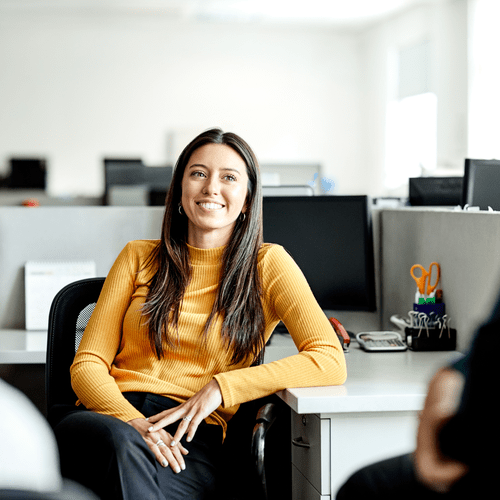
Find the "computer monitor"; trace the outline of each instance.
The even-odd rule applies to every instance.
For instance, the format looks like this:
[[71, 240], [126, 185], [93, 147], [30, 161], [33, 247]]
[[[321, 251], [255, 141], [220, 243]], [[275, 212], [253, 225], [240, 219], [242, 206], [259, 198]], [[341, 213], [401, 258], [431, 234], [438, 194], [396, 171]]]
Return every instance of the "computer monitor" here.
[[104, 158], [105, 183], [106, 191], [112, 186], [119, 185], [134, 185], [145, 184], [145, 168], [141, 158]]
[[10, 175], [7, 181], [7, 186], [12, 189], [46, 189], [46, 160], [42, 158], [10, 158]]
[[289, 252], [304, 274], [322, 310], [356, 311], [372, 311], [376, 310], [373, 243], [371, 228], [370, 201], [367, 196], [293, 196], [289, 197], [263, 197], [263, 225], [265, 242], [280, 244]]
[[464, 181], [462, 205], [467, 204], [471, 206], [479, 206], [481, 210], [487, 210], [489, 206], [496, 211], [500, 211], [500, 160], [465, 159]]
[[145, 180], [149, 190], [149, 206], [163, 206], [165, 203], [166, 195], [173, 176], [173, 166], [165, 166], [151, 167], [149, 166], [145, 168]]
[[409, 202], [411, 206], [453, 206], [460, 205], [462, 200], [463, 182], [463, 177], [418, 177], [409, 179]]

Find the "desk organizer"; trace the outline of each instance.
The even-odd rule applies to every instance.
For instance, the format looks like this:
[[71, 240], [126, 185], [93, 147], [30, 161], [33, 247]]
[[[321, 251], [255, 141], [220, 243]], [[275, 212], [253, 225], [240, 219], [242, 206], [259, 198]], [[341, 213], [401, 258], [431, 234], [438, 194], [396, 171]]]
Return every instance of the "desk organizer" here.
[[419, 304], [413, 303], [413, 310], [418, 313], [422, 312], [426, 314], [430, 319], [433, 316], [441, 318], [445, 315], [445, 303], [442, 302], [438, 303], [431, 303]]
[[411, 317], [411, 326], [405, 328], [406, 340], [409, 349], [416, 351], [444, 351], [456, 349], [456, 341], [457, 331], [449, 327], [449, 319], [445, 313], [445, 303], [437, 303], [413, 304], [413, 310], [409, 313]]
[[457, 333], [456, 329], [450, 328], [441, 328], [437, 327], [427, 328], [425, 326], [414, 328], [407, 327], [405, 328], [406, 340], [409, 349], [416, 351], [439, 351], [456, 350], [456, 341]]

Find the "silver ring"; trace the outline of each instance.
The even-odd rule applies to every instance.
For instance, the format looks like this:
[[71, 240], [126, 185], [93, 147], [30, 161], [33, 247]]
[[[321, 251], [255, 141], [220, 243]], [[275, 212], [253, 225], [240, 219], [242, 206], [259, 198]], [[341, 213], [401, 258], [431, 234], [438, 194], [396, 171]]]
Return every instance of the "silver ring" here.
[[188, 422], [192, 420], [192, 417], [188, 415], [188, 416], [183, 417], [183, 420], [188, 421]]
[[158, 447], [161, 446], [166, 446], [162, 439], [159, 439], [156, 443], [156, 444]]

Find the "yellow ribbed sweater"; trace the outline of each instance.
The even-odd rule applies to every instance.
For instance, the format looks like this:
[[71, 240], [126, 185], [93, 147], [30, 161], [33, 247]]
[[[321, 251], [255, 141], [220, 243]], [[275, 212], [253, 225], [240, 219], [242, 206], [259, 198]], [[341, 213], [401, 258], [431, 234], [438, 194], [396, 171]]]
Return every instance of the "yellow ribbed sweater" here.
[[164, 359], [158, 360], [152, 351], [140, 309], [147, 294], [148, 271], [143, 270], [145, 261], [158, 242], [154, 240], [139, 240], [128, 243], [112, 266], [71, 368], [72, 386], [81, 403], [90, 410], [114, 416], [125, 421], [144, 417], [121, 394], [128, 391], [148, 392], [163, 395], [180, 402], [187, 400], [214, 378], [219, 382], [224, 404], [206, 419], [208, 423], [222, 425], [225, 432], [227, 422], [241, 403], [266, 396], [284, 388], [343, 384], [346, 378], [345, 358], [338, 339], [325, 315], [318, 305], [301, 271], [285, 250], [277, 245], [264, 244], [259, 252], [258, 267], [263, 289], [263, 305], [267, 341], [280, 319], [285, 323], [299, 351], [297, 355], [251, 368], [250, 362], [230, 365], [231, 357], [220, 338], [221, 318], [214, 324], [204, 342], [202, 333], [216, 296], [224, 247], [212, 249], [200, 249], [189, 246], [192, 278], [186, 290], [180, 314], [178, 344], [175, 348], [167, 350]]

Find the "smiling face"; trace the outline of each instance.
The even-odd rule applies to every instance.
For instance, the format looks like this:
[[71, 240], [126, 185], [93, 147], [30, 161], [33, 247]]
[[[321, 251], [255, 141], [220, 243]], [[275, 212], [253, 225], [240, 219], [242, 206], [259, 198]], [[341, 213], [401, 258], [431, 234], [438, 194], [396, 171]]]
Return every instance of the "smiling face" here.
[[200, 248], [214, 248], [226, 245], [229, 241], [238, 217], [247, 210], [245, 205], [248, 189], [248, 176], [245, 162], [235, 150], [228, 146], [219, 144], [207, 144], [194, 151], [188, 161], [183, 175], [181, 204], [188, 219], [188, 244]]

